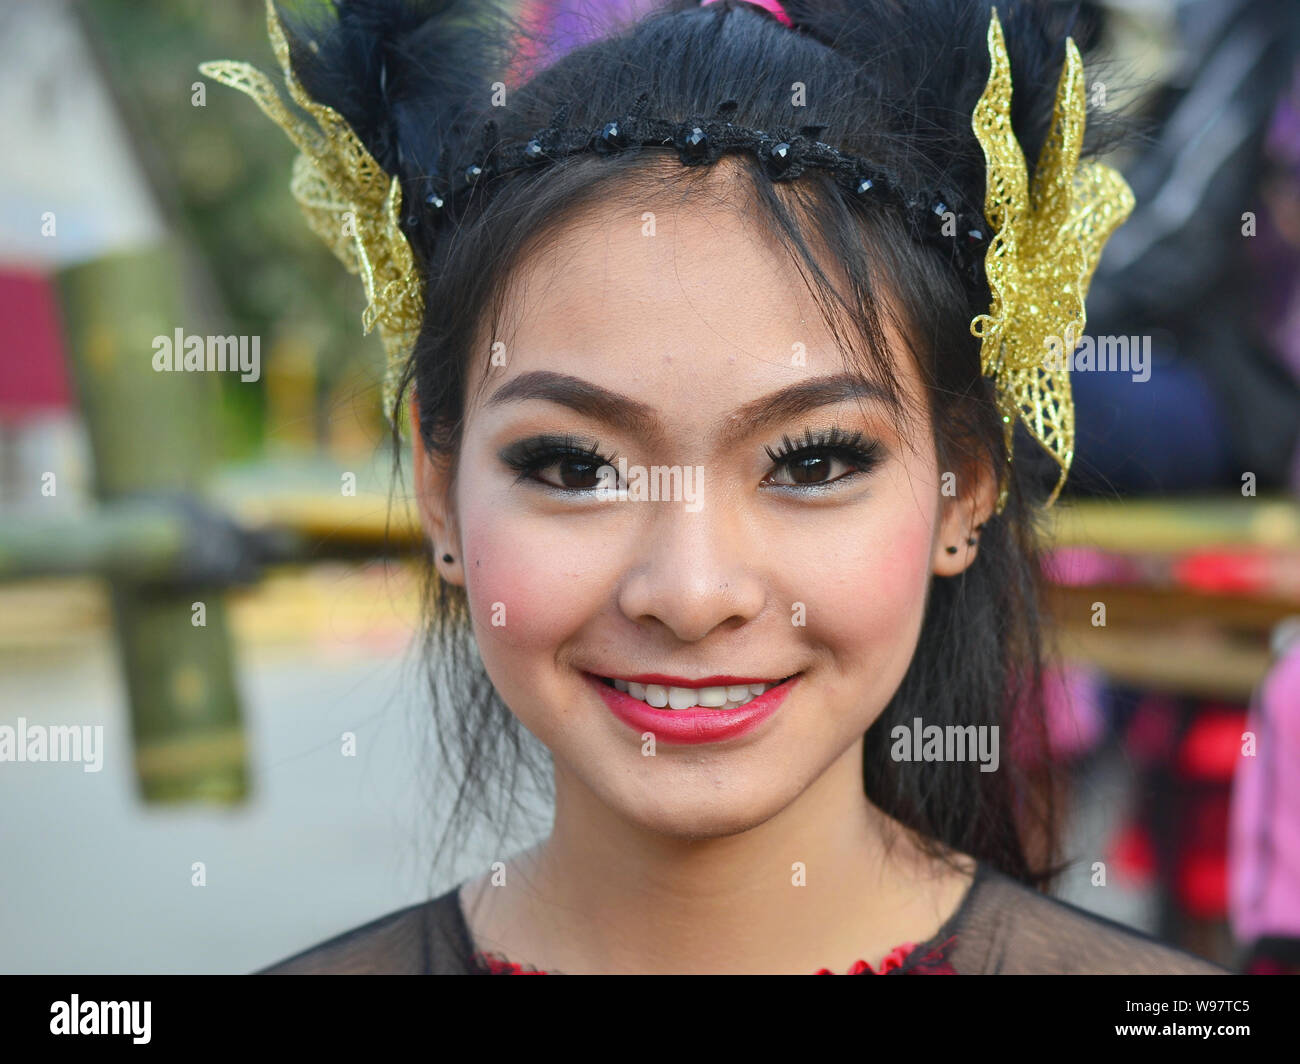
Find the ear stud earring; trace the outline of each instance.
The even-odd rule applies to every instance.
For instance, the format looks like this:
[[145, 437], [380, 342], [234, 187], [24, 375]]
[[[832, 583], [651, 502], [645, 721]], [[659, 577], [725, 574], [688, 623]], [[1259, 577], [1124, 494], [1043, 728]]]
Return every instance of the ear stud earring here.
[[[977, 536], [972, 534], [967, 537], [966, 544], [968, 547], [977, 545]], [[955, 555], [958, 551], [958, 547], [953, 545], [949, 545], [945, 549], [948, 554]], [[984, 526], [981, 524], [976, 526], [975, 532], [981, 531]]]
[[453, 561], [453, 556], [448, 553], [443, 553], [442, 560], [449, 563]]

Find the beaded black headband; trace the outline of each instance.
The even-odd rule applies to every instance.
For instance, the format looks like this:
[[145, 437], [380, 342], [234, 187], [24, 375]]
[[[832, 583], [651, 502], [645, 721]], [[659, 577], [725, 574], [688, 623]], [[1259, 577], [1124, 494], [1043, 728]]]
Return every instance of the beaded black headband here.
[[[952, 190], [906, 191], [898, 180], [863, 160], [815, 139], [828, 127], [812, 125], [766, 131], [733, 124], [727, 117], [737, 109], [737, 100], [727, 100], [718, 105], [715, 118], [673, 121], [646, 116], [650, 93], [641, 92], [629, 113], [591, 130], [567, 126], [568, 104], [558, 107], [549, 126], [534, 133], [527, 141], [496, 144], [497, 123], [493, 118], [484, 124], [483, 149], [449, 180], [436, 175], [424, 178], [418, 199], [436, 226], [467, 193], [494, 177], [514, 171], [538, 168], [570, 156], [590, 151], [606, 157], [646, 147], [673, 147], [684, 166], [712, 165], [726, 153], [750, 152], [758, 159], [766, 176], [773, 181], [795, 180], [811, 167], [825, 172], [856, 198], [888, 201], [912, 221], [912, 236], [953, 255], [971, 283], [979, 283], [988, 237], [982, 214], [953, 208], [960, 200]], [[402, 222], [409, 229], [421, 224], [421, 216], [411, 213]]]

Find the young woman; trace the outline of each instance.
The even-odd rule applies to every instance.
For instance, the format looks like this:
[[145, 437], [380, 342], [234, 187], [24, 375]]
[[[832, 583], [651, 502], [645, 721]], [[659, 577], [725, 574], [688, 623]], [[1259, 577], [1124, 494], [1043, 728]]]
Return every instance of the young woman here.
[[429, 650], [441, 733], [463, 778], [457, 818], [538, 739], [553, 770], [555, 820], [548, 838], [432, 900], [383, 917], [276, 965], [270, 972], [493, 972], [642, 973], [1211, 972], [1221, 969], [1042, 894], [1059, 868], [1051, 810], [1042, 806], [1041, 634], [1033, 522], [1068, 467], [1073, 436], [1067, 377], [1042, 359], [1053, 335], [1080, 335], [1083, 293], [1102, 244], [1132, 203], [1114, 172], [1077, 161], [1084, 103], [1077, 50], [1038, 4], [973, 0], [674, 1], [510, 84], [498, 80], [522, 38], [490, 3], [355, 1], [326, 26], [269, 21], [305, 123], [243, 64], [205, 64], [205, 71], [250, 93], [304, 150], [294, 187], [315, 227], [362, 276], [394, 363], [389, 414], [410, 427], [417, 495], [431, 550]]

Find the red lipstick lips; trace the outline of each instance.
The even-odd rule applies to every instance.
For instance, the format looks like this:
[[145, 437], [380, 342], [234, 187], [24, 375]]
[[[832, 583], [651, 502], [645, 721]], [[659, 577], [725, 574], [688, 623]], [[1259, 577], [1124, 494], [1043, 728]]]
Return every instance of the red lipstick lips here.
[[[615, 716], [639, 733], [651, 732], [658, 741], [676, 744], [696, 744], [723, 741], [752, 731], [777, 710], [797, 683], [801, 674], [797, 674], [780, 683], [736, 709], [729, 710], [701, 707], [679, 710], [654, 708], [606, 683], [593, 673], [583, 674]], [[687, 687], [722, 686], [729, 683], [763, 683], [767, 680], [727, 677], [711, 677], [704, 681], [681, 682], [680, 678], [664, 677], [658, 673], [625, 678], [632, 682]]]

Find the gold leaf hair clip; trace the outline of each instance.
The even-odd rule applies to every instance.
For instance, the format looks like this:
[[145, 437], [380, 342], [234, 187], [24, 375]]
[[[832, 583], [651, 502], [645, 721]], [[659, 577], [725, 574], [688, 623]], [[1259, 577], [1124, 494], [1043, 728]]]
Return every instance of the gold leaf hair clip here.
[[247, 63], [232, 61], [205, 62], [198, 67], [203, 74], [249, 95], [269, 118], [282, 128], [300, 151], [294, 162], [290, 188], [308, 223], [350, 272], [361, 276], [368, 301], [362, 319], [366, 334], [378, 324], [386, 356], [382, 406], [390, 424], [397, 424], [396, 386], [405, 358], [412, 349], [422, 321], [423, 291], [409, 242], [400, 227], [402, 193], [398, 177], [388, 175], [360, 141], [344, 118], [331, 108], [315, 102], [303, 89], [292, 70], [289, 45], [272, 0], [266, 0], [268, 33], [292, 100], [315, 122], [304, 120], [288, 108], [269, 78]]
[[[1066, 59], [1058, 85], [1051, 131], [1040, 154], [1031, 191], [1024, 156], [1011, 124], [1011, 71], [1000, 21], [994, 7], [988, 30], [991, 75], [973, 113], [972, 125], [988, 164], [984, 215], [995, 232], [985, 257], [985, 271], [992, 297], [990, 311], [973, 319], [970, 332], [981, 339], [981, 372], [995, 379], [1009, 462], [1017, 418], [1058, 463], [1061, 475], [1046, 505], [1053, 503], [1064, 485], [1074, 453], [1074, 409], [1066, 358], [1084, 334], [1086, 294], [1106, 240], [1131, 212], [1135, 198], [1121, 174], [1097, 162], [1078, 166], [1086, 119], [1084, 76], [1079, 52], [1072, 38], [1065, 40]], [[1007, 500], [1004, 486], [998, 500], [999, 512]]]

